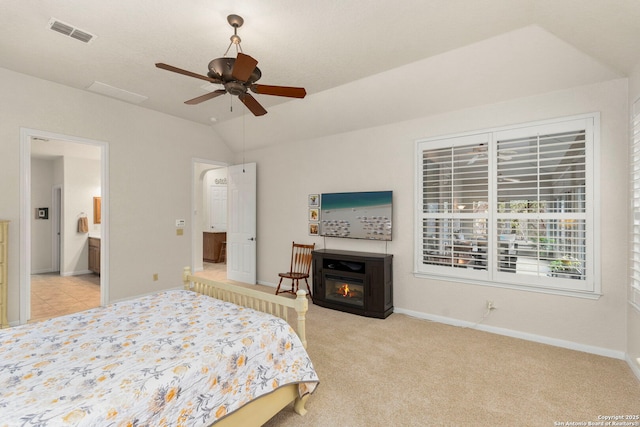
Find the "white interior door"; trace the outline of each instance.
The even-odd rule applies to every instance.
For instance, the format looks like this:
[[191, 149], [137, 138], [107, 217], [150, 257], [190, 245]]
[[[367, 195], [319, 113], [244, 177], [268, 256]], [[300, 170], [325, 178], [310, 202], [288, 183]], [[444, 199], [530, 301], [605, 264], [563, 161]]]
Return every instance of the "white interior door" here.
[[237, 165], [228, 167], [228, 190], [227, 194], [229, 210], [227, 234], [227, 279], [252, 284], [256, 284], [256, 163], [247, 163], [249, 164]]
[[227, 206], [227, 187], [222, 185], [211, 185], [209, 189], [209, 204], [210, 202], [209, 211], [210, 214], [209, 219], [209, 231], [216, 232], [223, 232], [227, 230], [227, 215], [228, 211]]

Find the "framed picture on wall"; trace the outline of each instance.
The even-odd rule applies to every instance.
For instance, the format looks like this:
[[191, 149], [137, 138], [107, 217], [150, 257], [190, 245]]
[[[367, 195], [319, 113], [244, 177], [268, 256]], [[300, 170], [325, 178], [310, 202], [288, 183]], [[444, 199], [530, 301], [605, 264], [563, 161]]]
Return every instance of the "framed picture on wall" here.
[[318, 223], [309, 223], [309, 235], [315, 236], [319, 235], [319, 230]]
[[320, 199], [319, 194], [310, 194], [309, 197], [308, 201], [309, 207], [319, 207], [319, 201]]
[[310, 208], [309, 211], [309, 220], [312, 221], [318, 221], [319, 217], [319, 209], [317, 208]]

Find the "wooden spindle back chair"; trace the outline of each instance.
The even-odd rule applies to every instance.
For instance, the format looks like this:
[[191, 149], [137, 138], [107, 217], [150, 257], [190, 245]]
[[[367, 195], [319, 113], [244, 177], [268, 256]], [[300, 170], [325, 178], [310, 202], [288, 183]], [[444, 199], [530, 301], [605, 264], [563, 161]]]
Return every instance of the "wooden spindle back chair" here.
[[[312, 252], [315, 248], [315, 244], [308, 245], [304, 244], [296, 244], [294, 240], [292, 244], [292, 248], [290, 268], [288, 272], [279, 274], [280, 279], [276, 290], [276, 294], [285, 292], [295, 294], [299, 288], [299, 280], [304, 279], [310, 296], [312, 293], [308, 281], [312, 258]], [[284, 278], [292, 280], [291, 289], [281, 290], [281, 285]]]

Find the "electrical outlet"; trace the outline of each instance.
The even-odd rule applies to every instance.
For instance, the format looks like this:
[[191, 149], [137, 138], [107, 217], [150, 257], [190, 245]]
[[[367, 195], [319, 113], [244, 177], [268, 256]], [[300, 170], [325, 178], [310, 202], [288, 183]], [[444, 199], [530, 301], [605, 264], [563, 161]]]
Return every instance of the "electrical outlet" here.
[[153, 276], [153, 281], [158, 281], [158, 273], [154, 273]]
[[489, 311], [493, 310], [497, 308], [492, 300], [487, 300], [486, 303], [486, 309]]

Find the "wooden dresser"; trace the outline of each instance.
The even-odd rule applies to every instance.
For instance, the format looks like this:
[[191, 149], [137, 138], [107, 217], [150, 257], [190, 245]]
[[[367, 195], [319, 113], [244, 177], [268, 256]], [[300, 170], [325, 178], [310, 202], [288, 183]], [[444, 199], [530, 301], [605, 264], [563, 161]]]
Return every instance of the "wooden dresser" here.
[[7, 291], [8, 287], [8, 229], [9, 221], [4, 220], [0, 220], [0, 328], [5, 328], [9, 326], [7, 315], [8, 293]]

